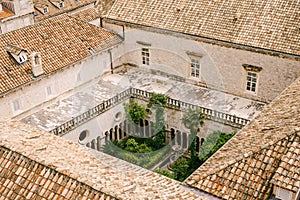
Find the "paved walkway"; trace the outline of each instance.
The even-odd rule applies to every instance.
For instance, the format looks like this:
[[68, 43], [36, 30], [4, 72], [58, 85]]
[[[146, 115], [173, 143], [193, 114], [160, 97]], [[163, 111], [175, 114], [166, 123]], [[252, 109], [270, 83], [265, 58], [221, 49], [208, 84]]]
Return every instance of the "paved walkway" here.
[[253, 119], [263, 108], [265, 104], [240, 97], [235, 96], [216, 91], [198, 87], [190, 84], [174, 80], [165, 76], [156, 75], [143, 70], [132, 69], [124, 73], [108, 75], [99, 79], [98, 83], [80, 90], [75, 90], [72, 95], [65, 99], [60, 100], [21, 120], [23, 122], [37, 127], [46, 131], [50, 131], [65, 122], [77, 116], [91, 108], [121, 92], [130, 87], [141, 89], [150, 92], [163, 93], [175, 99], [179, 99], [182, 101], [219, 111], [247, 119]]

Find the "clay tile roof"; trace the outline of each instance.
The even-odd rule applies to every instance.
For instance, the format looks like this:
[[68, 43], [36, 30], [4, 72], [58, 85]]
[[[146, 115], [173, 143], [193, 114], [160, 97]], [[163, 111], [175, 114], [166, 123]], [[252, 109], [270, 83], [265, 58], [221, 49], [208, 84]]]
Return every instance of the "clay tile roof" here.
[[72, 11], [78, 9], [82, 8], [89, 5], [93, 5], [96, 0], [64, 0], [64, 6], [63, 8], [59, 8], [52, 3], [50, 2], [59, 2], [59, 0], [35, 0], [33, 1], [34, 5], [34, 6], [41, 5], [47, 5], [48, 7], [48, 13], [46, 14], [44, 14], [40, 11], [36, 11], [36, 15], [34, 18], [35, 21], [39, 21], [55, 16]]
[[22, 48], [8, 43], [5, 47], [6, 51], [10, 53], [15, 55], [19, 55], [22, 51], [26, 51], [26, 50]]
[[3, 6], [2, 7], [2, 12], [0, 12], [0, 19], [8, 18], [9, 17], [14, 16], [14, 13], [7, 9]]
[[276, 173], [273, 178], [272, 181], [273, 184], [284, 189], [293, 191], [293, 192], [297, 193], [300, 187], [300, 138], [299, 136], [291, 142], [291, 146], [289, 148], [287, 152], [281, 161], [279, 168], [276, 171]]
[[89, 22], [98, 18], [105, 16], [111, 8], [115, 0], [99, 0], [95, 6], [95, 7], [89, 9], [83, 10], [73, 14], [72, 16], [76, 18], [84, 21]]
[[270, 50], [296, 55], [300, 56], [300, 5], [298, 0], [291, 0], [287, 1], [283, 0], [246, 0], [242, 1], [232, 0], [203, 0], [199, 1], [191, 0], [117, 0], [108, 15], [109, 19], [117, 20], [162, 29], [173, 31], [206, 38]]
[[40, 52], [43, 60], [43, 69], [47, 75], [48, 74], [90, 56], [89, 48], [99, 51], [102, 51], [121, 42], [121, 39], [113, 33], [85, 22], [78, 20], [66, 15], [61, 15], [21, 29], [0, 35], [0, 55], [1, 59], [0, 64], [0, 95], [9, 92], [10, 90], [35, 80], [31, 75], [31, 66], [29, 62], [25, 63], [20, 66], [15, 63], [6, 50], [6, 45], [9, 43], [27, 50], [29, 56], [33, 51]]
[[73, 17], [80, 20], [87, 22], [89, 22], [98, 18], [102, 15], [101, 14], [97, 8], [89, 8], [91, 9], [87, 9], [76, 13], [71, 16]]
[[187, 191], [182, 188], [179, 182], [110, 156], [99, 152], [94, 152], [98, 159], [93, 154], [92, 150], [80, 145], [48, 133], [18, 122], [12, 121], [0, 121], [0, 140], [0, 199], [43, 199], [131, 199], [137, 200], [142, 199], [173, 199], [184, 200], [205, 199]]
[[300, 130], [300, 98], [300, 78], [290, 86], [278, 97], [257, 117], [246, 126], [189, 177], [185, 182], [188, 185], [194, 187], [211, 194], [227, 199], [244, 199], [267, 199], [273, 187], [272, 183], [289, 190], [298, 191], [300, 186], [299, 181], [299, 154], [300, 148], [299, 144]]

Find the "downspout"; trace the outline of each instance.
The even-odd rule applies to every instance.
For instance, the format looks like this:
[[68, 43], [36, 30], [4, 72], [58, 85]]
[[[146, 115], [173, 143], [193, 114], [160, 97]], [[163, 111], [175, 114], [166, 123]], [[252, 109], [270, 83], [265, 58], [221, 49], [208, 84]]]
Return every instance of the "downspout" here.
[[124, 25], [122, 25], [123, 33], [123, 40], [125, 40], [125, 29]]
[[104, 28], [103, 27], [103, 18], [102, 17], [98, 18], [100, 19], [100, 27]]
[[111, 49], [108, 50], [110, 57], [110, 64], [111, 70], [111, 74], [113, 74], [113, 65], [112, 54]]

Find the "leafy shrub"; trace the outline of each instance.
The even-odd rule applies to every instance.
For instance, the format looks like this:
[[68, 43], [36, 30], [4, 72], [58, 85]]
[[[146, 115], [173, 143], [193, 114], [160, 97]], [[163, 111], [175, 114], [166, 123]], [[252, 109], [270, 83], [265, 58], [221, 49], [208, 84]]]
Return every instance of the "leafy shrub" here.
[[129, 122], [134, 122], [135, 124], [139, 124], [141, 120], [145, 119], [147, 112], [145, 108], [132, 100], [129, 100], [131, 101], [127, 104], [124, 104], [124, 106], [126, 118]]
[[163, 175], [172, 179], [174, 179], [174, 175], [171, 171], [162, 169], [156, 169], [153, 171], [159, 174]]

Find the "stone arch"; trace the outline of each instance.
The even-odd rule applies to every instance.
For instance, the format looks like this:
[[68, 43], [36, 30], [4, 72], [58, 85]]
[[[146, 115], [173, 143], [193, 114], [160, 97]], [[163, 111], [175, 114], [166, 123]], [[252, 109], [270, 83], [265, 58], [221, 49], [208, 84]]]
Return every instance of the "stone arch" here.
[[122, 127], [123, 125], [121, 122], [118, 127], [119, 139], [120, 140], [122, 140], [124, 136], [122, 135], [124, 135], [123, 132], [124, 132]]
[[105, 142], [109, 140], [110, 140], [109, 133], [107, 130], [104, 135], [105, 135]]
[[155, 133], [153, 133], [154, 131], [154, 124], [151, 120], [150, 122], [150, 128], [149, 126], [150, 131], [150, 135], [149, 133], [150, 137], [150, 138], [154, 136]]
[[205, 140], [205, 138], [201, 138], [200, 143], [201, 147], [202, 146]]
[[176, 132], [176, 144], [180, 145], [181, 146], [182, 145], [181, 138], [182, 134], [181, 136], [181, 132], [182, 131], [178, 130]]
[[113, 138], [114, 140], [113, 135], [113, 128], [111, 128], [109, 132], [109, 138], [112, 142]]
[[175, 129], [171, 128], [170, 130], [172, 145], [176, 144], [175, 143]]
[[101, 149], [101, 140], [102, 140], [100, 136], [98, 136], [97, 139], [97, 150], [100, 151]]
[[182, 134], [182, 141], [183, 145], [182, 145], [184, 149], [188, 148], [188, 143], [187, 134], [188, 133], [184, 132]]
[[127, 122], [128, 121], [124, 120], [123, 125], [123, 132], [125, 138], [127, 135]]
[[145, 128], [144, 123], [145, 125], [144, 120], [140, 120], [139, 127], [138, 126], [139, 131], [138, 132], [140, 137], [145, 137]]
[[150, 131], [149, 121], [147, 120], [144, 121], [145, 131], [145, 137], [148, 138], [150, 137], [150, 133], [149, 135]]
[[114, 139], [117, 140], [118, 140], [118, 128], [117, 124], [114, 128]]
[[91, 142], [91, 147], [92, 149], [96, 149], [96, 142], [94, 138]]

